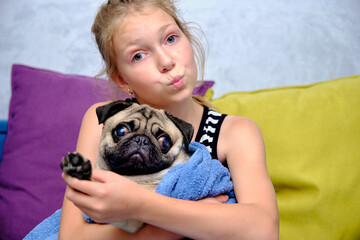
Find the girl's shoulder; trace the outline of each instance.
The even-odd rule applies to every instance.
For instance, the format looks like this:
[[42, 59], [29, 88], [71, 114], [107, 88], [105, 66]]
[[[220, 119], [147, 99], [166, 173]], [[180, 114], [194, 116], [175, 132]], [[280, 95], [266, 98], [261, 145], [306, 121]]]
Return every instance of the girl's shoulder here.
[[238, 138], [245, 135], [245, 136], [254, 134], [256, 135], [261, 134], [261, 132], [259, 126], [252, 119], [245, 117], [231, 115], [227, 115], [223, 122], [222, 127], [222, 129], [223, 135], [228, 136], [232, 136], [236, 138]]
[[96, 108], [107, 104], [113, 102], [111, 101], [105, 101], [103, 102], [99, 102], [92, 105], [88, 108], [83, 118], [83, 122], [85, 120], [92, 119], [96, 118], [97, 120], [96, 109]]
[[82, 132], [86, 132], [91, 131], [91, 132], [95, 131], [99, 132], [98, 131], [102, 129], [102, 128], [99, 124], [98, 118], [96, 112], [96, 108], [107, 104], [111, 102], [112, 101], [108, 101], [104, 102], [99, 102], [94, 104], [88, 108], [83, 117], [81, 127]]
[[221, 129], [219, 139], [219, 145], [218, 149], [220, 150], [219, 154], [224, 160], [228, 160], [231, 155], [242, 154], [249, 151], [263, 151], [264, 147], [263, 139], [261, 131], [258, 125], [252, 120], [248, 118], [238, 116], [228, 115], [224, 120]]
[[89, 107], [86, 112], [84, 116], [84, 118], [90, 118], [97, 117], [96, 114], [96, 108], [97, 108], [104, 105], [114, 102], [120, 101], [133, 102], [137, 103], [137, 100], [134, 98], [127, 98], [129, 99], [115, 100], [110, 100], [96, 103]]
[[249, 118], [245, 117], [231, 115], [227, 115], [225, 119], [224, 120], [223, 127], [225, 132], [226, 131], [233, 132], [234, 130], [247, 131], [255, 131], [255, 132], [259, 131], [259, 127], [258, 126], [254, 121]]
[[97, 106], [98, 107], [106, 104], [110, 102], [101, 102], [91, 105], [84, 115], [81, 125], [78, 139], [76, 151], [81, 153], [84, 156], [89, 159], [94, 163], [95, 163], [97, 157], [99, 144], [100, 144], [100, 138], [102, 130], [102, 125], [100, 125], [97, 117], [96, 110]]
[[105, 101], [96, 103], [92, 105], [88, 108], [87, 112], [94, 112], [95, 109], [96, 111], [96, 108], [110, 103], [113, 101], [108, 100], [110, 101]]

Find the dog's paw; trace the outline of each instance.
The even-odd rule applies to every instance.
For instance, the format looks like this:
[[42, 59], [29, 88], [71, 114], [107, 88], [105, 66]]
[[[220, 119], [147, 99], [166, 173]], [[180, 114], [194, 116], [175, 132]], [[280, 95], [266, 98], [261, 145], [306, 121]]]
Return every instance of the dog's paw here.
[[91, 170], [92, 170], [91, 166], [91, 162], [87, 159], [86, 159], [79, 153], [68, 153], [67, 155], [63, 157], [60, 166], [65, 173], [73, 177], [84, 180], [90, 180], [91, 178]]

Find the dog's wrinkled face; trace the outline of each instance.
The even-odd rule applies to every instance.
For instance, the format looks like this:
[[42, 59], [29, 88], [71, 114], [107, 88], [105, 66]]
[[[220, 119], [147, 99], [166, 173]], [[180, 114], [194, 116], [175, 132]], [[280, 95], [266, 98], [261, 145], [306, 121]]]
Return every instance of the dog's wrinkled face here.
[[162, 110], [158, 110], [145, 105], [141, 105], [134, 103], [126, 103], [119, 101], [103, 107], [98, 108], [97, 112], [100, 123], [104, 122], [99, 152], [98, 164], [100, 168], [110, 170], [122, 175], [139, 175], [155, 173], [172, 166], [183, 149], [183, 144], [188, 145], [192, 137], [193, 129], [191, 125], [181, 120], [174, 117]]

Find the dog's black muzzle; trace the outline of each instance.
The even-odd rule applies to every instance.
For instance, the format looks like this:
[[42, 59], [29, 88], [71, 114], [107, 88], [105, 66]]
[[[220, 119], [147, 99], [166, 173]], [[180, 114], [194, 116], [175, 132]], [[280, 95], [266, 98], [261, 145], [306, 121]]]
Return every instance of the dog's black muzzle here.
[[111, 149], [105, 148], [105, 154], [104, 158], [110, 168], [110, 170], [122, 175], [128, 175], [126, 176], [149, 174], [157, 172], [169, 167], [169, 163], [163, 159], [163, 154], [159, 148], [155, 144], [151, 142], [150, 138], [144, 134], [136, 135], [121, 142], [116, 147]]

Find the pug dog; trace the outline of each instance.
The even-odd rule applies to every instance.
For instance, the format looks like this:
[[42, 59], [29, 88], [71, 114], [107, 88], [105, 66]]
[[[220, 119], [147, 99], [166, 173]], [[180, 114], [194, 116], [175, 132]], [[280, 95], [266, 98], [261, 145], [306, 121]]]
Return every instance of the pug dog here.
[[[173, 167], [188, 160], [189, 156], [187, 152], [194, 130], [192, 125], [182, 120], [175, 117], [163, 110], [155, 109], [147, 105], [141, 105], [132, 101], [116, 101], [103, 106], [97, 107], [96, 112], [98, 117], [99, 123], [103, 125], [97, 162], [95, 167], [100, 169], [112, 171], [128, 178], [134, 181], [143, 187], [153, 191], [155, 191], [158, 184], [165, 174]], [[62, 160], [60, 165], [64, 172], [76, 178], [91, 180], [91, 162], [78, 153], [68, 153]], [[129, 220], [112, 224], [129, 232], [135, 232], [143, 226], [143, 222], [135, 220]]]

